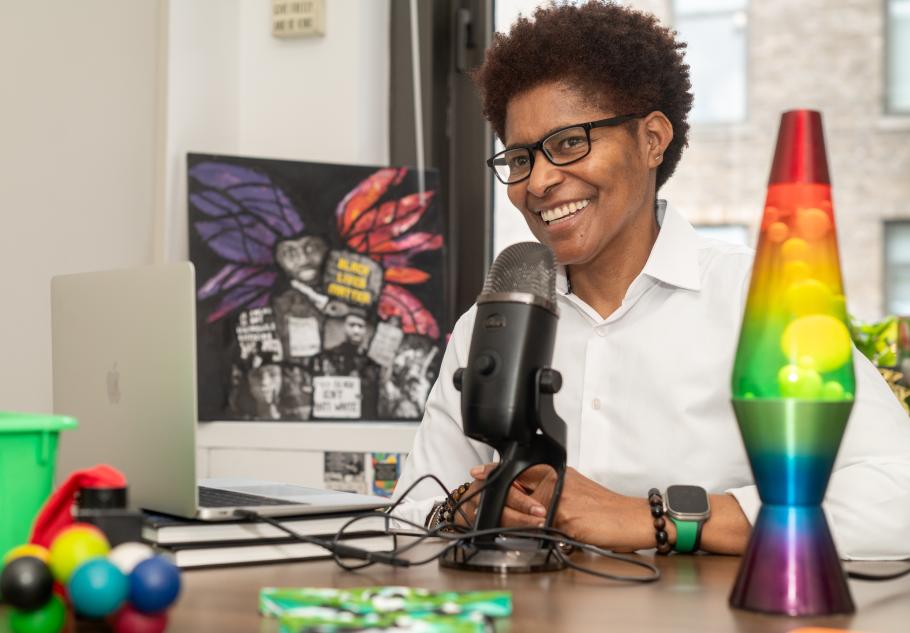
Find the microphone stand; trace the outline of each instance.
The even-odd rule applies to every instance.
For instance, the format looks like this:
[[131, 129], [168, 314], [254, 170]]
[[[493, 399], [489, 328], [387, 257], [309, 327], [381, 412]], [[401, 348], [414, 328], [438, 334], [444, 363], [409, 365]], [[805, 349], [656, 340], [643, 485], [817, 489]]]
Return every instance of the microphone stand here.
[[[558, 371], [547, 367], [535, 371], [530, 411], [534, 418], [531, 428], [535, 429], [528, 442], [504, 439], [491, 444], [501, 456], [499, 464], [490, 474], [482, 492], [474, 527], [475, 531], [491, 530], [498, 527], [508, 494], [514, 480], [530, 467], [540, 464], [550, 465], [554, 470], [557, 478], [544, 523], [545, 527], [552, 527], [564, 480], [566, 463], [566, 424], [557, 414], [553, 406], [553, 396], [562, 387], [562, 378]], [[541, 541], [490, 533], [467, 539], [452, 548], [439, 560], [442, 567], [504, 573], [562, 570], [566, 564], [553, 552], [557, 545], [550, 541]], [[461, 389], [462, 369], [458, 369], [455, 378], [456, 388]]]

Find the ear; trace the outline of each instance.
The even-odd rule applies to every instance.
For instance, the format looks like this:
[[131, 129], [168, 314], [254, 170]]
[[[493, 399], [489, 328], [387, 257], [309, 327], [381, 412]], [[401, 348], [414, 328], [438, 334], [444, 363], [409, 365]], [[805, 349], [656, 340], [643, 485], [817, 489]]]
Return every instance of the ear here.
[[643, 118], [641, 128], [647, 144], [647, 163], [649, 168], [657, 168], [663, 161], [664, 152], [673, 139], [673, 128], [668, 118], [661, 111], [654, 111]]

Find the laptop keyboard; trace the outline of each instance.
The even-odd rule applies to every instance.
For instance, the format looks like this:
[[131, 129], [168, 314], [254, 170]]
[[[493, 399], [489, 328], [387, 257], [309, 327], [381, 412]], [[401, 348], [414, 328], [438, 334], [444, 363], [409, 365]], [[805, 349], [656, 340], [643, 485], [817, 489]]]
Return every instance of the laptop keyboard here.
[[267, 506], [308, 505], [304, 503], [236, 492], [199, 486], [199, 506], [211, 508], [232, 507]]

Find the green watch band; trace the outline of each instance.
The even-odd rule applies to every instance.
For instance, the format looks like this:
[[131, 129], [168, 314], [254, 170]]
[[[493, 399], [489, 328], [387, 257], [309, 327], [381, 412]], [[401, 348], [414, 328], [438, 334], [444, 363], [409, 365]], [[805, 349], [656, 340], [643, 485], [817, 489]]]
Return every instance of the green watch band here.
[[675, 552], [684, 553], [689, 553], [695, 551], [697, 545], [699, 533], [701, 525], [699, 521], [686, 521], [677, 519], [670, 517], [675, 524], [677, 533], [676, 542], [673, 548]]

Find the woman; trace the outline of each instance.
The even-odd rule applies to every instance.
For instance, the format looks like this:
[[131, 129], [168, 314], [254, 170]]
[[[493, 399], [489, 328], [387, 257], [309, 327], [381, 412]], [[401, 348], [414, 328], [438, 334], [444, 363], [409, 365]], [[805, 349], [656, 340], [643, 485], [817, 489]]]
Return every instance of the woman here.
[[[560, 317], [552, 366], [562, 372], [565, 384], [555, 399], [556, 410], [568, 425], [568, 470], [554, 525], [576, 539], [617, 550], [647, 549], [742, 553], [760, 504], [731, 407], [729, 382], [752, 260], [752, 251], [702, 238], [656, 194], [674, 171], [685, 147], [692, 96], [681, 44], [654, 17], [617, 5], [593, 1], [583, 6], [551, 6], [517, 22], [508, 35], [498, 34], [475, 78], [483, 97], [485, 114], [507, 149], [489, 161], [536, 237], [553, 250], [557, 262]], [[855, 557], [907, 556], [910, 522], [910, 424], [873, 366], [857, 357], [858, 397], [826, 500], [841, 553]], [[493, 450], [463, 437], [458, 396], [450, 380], [455, 369], [466, 364], [474, 313], [473, 308], [457, 322], [413, 448], [397, 488], [398, 495], [423, 473], [435, 473], [460, 497], [478, 490], [493, 467]], [[501, 520], [507, 526], [540, 525], [553, 488], [553, 471], [536, 466], [517, 478]], [[697, 521], [665, 520], [663, 531], [650, 515], [649, 489], [692, 484], [711, 504]], [[400, 512], [412, 520], [435, 522], [442, 516], [441, 492], [427, 481], [410, 493]], [[476, 496], [463, 506], [472, 521]]]

